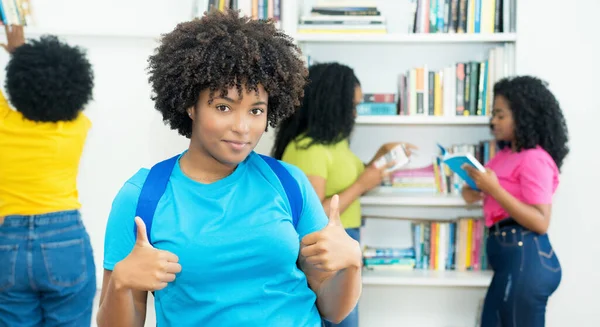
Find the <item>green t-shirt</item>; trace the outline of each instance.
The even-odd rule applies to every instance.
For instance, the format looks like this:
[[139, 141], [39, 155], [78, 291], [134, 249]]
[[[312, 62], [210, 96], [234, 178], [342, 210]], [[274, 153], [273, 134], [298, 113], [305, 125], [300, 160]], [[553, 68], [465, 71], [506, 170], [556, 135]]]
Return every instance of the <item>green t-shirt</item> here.
[[[327, 145], [315, 144], [305, 149], [304, 146], [310, 143], [313, 139], [306, 137], [298, 139], [287, 146], [282, 157], [282, 161], [289, 163], [298, 167], [308, 176], [320, 176], [326, 180], [326, 188], [325, 193], [326, 197], [330, 197], [335, 194], [339, 194], [353, 184], [362, 173], [364, 169], [364, 165], [356, 155], [350, 150], [348, 141], [344, 140], [332, 145]], [[345, 228], [353, 228], [360, 227], [361, 223], [361, 210], [359, 198], [357, 199], [341, 214], [340, 218]]]

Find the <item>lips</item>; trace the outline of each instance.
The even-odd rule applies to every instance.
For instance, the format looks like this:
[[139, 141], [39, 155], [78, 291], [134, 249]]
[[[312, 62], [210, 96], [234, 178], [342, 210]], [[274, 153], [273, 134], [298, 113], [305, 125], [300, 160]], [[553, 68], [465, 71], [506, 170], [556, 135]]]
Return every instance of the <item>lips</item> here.
[[238, 151], [243, 149], [251, 143], [247, 142], [239, 141], [229, 140], [225, 140], [222, 142], [224, 142], [229, 145], [229, 146], [235, 150], [239, 150]]

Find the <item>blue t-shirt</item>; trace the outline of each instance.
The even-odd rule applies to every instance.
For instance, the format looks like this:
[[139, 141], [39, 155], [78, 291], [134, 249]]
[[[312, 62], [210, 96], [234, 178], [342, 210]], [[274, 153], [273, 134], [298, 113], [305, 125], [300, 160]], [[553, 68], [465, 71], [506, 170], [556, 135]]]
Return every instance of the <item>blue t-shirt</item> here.
[[[157, 207], [151, 231], [152, 242], [156, 248], [169, 251], [178, 255], [182, 270], [165, 289], [155, 292], [155, 307], [158, 326], [260, 326], [321, 327], [315, 292], [309, 288], [305, 274], [296, 265], [301, 237], [326, 227], [328, 220], [319, 199], [305, 175], [297, 167], [282, 163], [299, 183], [303, 198], [303, 207], [296, 231], [292, 223], [291, 208], [279, 179], [264, 160], [253, 152], [227, 177], [211, 184], [201, 184], [185, 176], [177, 163], [174, 168], [167, 188]], [[138, 197], [149, 170], [143, 168], [124, 184], [114, 200], [106, 230], [104, 252], [104, 268], [110, 270], [129, 254], [135, 242], [134, 219]]]

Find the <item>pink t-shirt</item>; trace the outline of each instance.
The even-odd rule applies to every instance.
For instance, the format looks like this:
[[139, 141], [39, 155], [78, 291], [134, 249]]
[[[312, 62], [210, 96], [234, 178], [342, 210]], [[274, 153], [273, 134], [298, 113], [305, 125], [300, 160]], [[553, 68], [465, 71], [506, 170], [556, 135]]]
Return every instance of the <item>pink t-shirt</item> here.
[[[508, 148], [499, 151], [485, 166], [494, 171], [498, 178], [500, 185], [512, 195], [521, 201], [527, 204], [551, 204], [553, 195], [559, 183], [559, 172], [557, 167], [551, 156], [543, 149], [539, 146], [533, 149], [528, 149], [515, 153]], [[509, 217], [509, 215], [500, 205], [497, 201], [490, 196], [485, 196], [483, 202], [483, 209], [486, 225], [490, 226], [498, 221]]]

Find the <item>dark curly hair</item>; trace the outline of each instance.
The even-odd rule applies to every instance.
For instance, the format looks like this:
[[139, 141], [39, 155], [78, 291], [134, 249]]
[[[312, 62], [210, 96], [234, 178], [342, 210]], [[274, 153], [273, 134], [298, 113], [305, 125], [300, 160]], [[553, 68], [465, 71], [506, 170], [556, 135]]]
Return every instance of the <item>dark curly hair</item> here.
[[515, 145], [516, 151], [534, 148], [538, 145], [550, 154], [559, 169], [561, 168], [564, 159], [569, 152], [568, 141], [568, 132], [567, 125], [558, 101], [548, 87], [547, 83], [538, 78], [530, 76], [519, 76], [501, 79], [494, 86], [494, 96], [503, 96], [508, 102], [512, 112], [515, 125]]
[[349, 137], [354, 127], [355, 121], [355, 111], [354, 97], [355, 87], [361, 85], [352, 68], [338, 63], [320, 63], [310, 66], [309, 71], [309, 82], [305, 89], [305, 95], [302, 107], [281, 123], [277, 130], [274, 144], [271, 155], [275, 158], [281, 159], [288, 144], [302, 134], [312, 139], [311, 143], [305, 146], [309, 147], [314, 144], [334, 144]]
[[10, 102], [27, 119], [40, 122], [53, 122], [74, 120], [92, 98], [92, 93], [94, 85], [94, 76], [92, 67], [87, 58], [84, 50], [76, 46], [71, 46], [62, 42], [55, 36], [43, 36], [38, 40], [32, 39], [23, 45], [15, 49], [6, 68], [6, 78], [5, 85]]
[[151, 85], [156, 109], [162, 114], [164, 122], [184, 136], [190, 138], [192, 131], [192, 121], [185, 111], [197, 103], [201, 91], [209, 88], [211, 101], [216, 92], [225, 97], [229, 88], [236, 87], [241, 97], [244, 85], [247, 91], [257, 91], [257, 85], [262, 85], [269, 95], [267, 118], [270, 125], [275, 128], [279, 121], [293, 113], [300, 104], [307, 74], [300, 50], [289, 36], [277, 29], [271, 20], [253, 20], [248, 17], [240, 17], [238, 11], [230, 9], [224, 12], [212, 11], [206, 14], [202, 18], [178, 24], [174, 30], [162, 37], [161, 43], [149, 60], [149, 81]]

